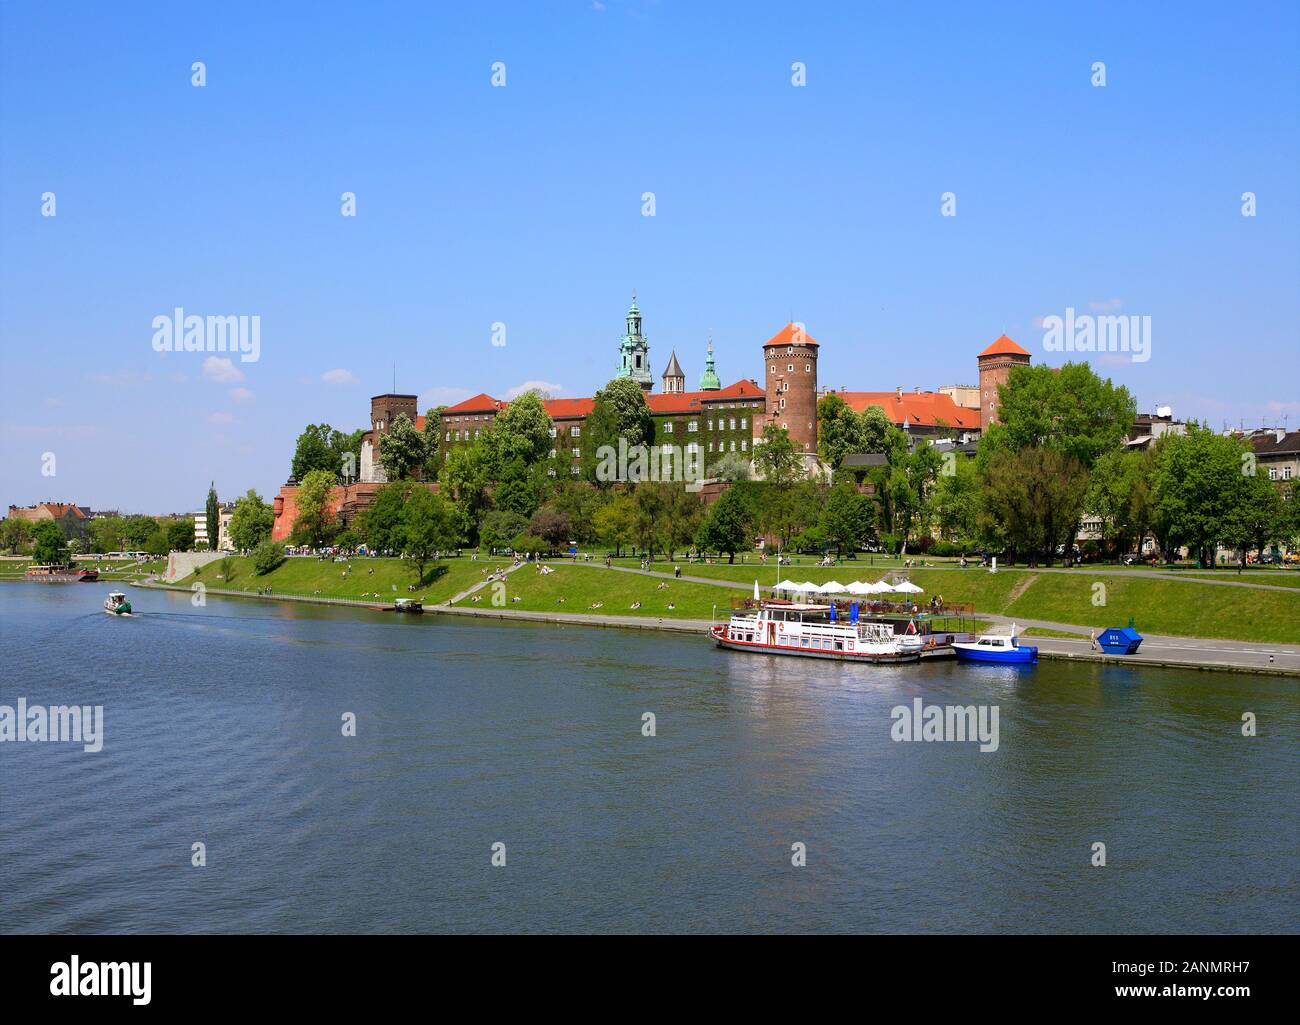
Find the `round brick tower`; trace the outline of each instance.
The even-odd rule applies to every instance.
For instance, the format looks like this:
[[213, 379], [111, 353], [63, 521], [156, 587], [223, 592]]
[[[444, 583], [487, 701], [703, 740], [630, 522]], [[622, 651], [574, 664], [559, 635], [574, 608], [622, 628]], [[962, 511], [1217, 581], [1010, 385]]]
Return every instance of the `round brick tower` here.
[[1012, 369], [1017, 366], [1028, 366], [1032, 360], [1029, 353], [1004, 334], [982, 351], [977, 357], [979, 380], [981, 427], [986, 428], [997, 421], [998, 397], [998, 387], [1007, 383]]
[[791, 322], [763, 345], [764, 354], [766, 402], [764, 424], [755, 423], [755, 437], [761, 436], [763, 425], [773, 423], [786, 429], [798, 452], [815, 455], [817, 448], [817, 364], [818, 343], [808, 334], [802, 323]]

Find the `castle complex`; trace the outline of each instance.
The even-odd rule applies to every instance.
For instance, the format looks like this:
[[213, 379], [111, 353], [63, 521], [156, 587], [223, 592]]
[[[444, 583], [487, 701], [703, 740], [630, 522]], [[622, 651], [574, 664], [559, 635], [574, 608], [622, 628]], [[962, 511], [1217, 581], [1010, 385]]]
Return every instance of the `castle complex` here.
[[[768, 424], [784, 428], [810, 471], [817, 467], [817, 403], [822, 396], [835, 393], [857, 412], [876, 405], [896, 425], [915, 438], [949, 436], [960, 441], [973, 441], [984, 425], [996, 422], [998, 384], [1005, 383], [1014, 365], [1029, 365], [1030, 355], [1004, 334], [977, 356], [979, 386], [951, 385], [935, 390], [860, 392], [818, 386], [818, 342], [797, 322], [788, 323], [762, 345], [763, 381], [741, 378], [724, 387], [717, 371], [710, 337], [697, 390], [686, 391], [686, 375], [674, 350], [669, 356], [659, 390], [655, 392], [649, 346], [635, 294], [626, 317], [615, 377], [632, 379], [642, 388], [654, 425], [652, 445], [672, 446], [699, 459], [707, 471], [724, 454], [749, 461]], [[349, 521], [349, 511], [366, 507], [386, 478], [379, 457], [379, 440], [403, 413], [422, 431], [427, 427], [415, 394], [383, 394], [371, 398], [370, 430], [363, 436], [358, 481], [337, 488], [336, 506]], [[590, 398], [544, 398], [543, 405], [552, 422], [549, 474], [579, 475], [584, 425], [595, 404]], [[442, 455], [474, 442], [509, 402], [483, 393], [436, 411], [438, 444]], [[275, 539], [287, 537], [293, 523], [296, 481], [284, 486], [275, 502]]]

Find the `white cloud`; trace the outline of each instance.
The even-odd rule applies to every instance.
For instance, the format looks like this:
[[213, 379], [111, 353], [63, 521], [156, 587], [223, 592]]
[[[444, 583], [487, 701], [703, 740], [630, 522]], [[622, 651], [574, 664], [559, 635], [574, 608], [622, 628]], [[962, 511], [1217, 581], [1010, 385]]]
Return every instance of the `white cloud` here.
[[244, 387], [238, 387], [231, 390], [229, 394], [232, 400], [238, 403], [248, 403], [254, 400], [254, 393], [250, 390]]
[[321, 375], [321, 380], [328, 384], [337, 385], [354, 385], [360, 383], [359, 379], [348, 370], [341, 368], [338, 368], [327, 371]]
[[513, 387], [507, 391], [506, 398], [512, 400], [529, 391], [536, 391], [541, 392], [544, 398], [556, 397], [564, 390], [562, 385], [540, 380], [529, 380]]
[[219, 384], [235, 384], [241, 382], [244, 378], [244, 374], [229, 358], [223, 357], [209, 356], [204, 361], [202, 367], [204, 376], [209, 380]]
[[214, 425], [228, 425], [234, 422], [234, 417], [229, 412], [214, 412], [207, 417], [207, 422]]

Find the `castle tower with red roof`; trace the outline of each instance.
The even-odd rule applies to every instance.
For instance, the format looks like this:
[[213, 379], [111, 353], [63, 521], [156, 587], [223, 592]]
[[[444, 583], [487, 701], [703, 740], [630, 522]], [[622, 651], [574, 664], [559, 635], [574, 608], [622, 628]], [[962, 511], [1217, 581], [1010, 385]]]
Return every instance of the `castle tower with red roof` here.
[[997, 421], [998, 395], [999, 386], [1007, 383], [1012, 369], [1018, 366], [1029, 366], [1031, 361], [1030, 354], [1007, 336], [1003, 334], [977, 356], [979, 379], [981, 428], [986, 429]]
[[762, 423], [756, 420], [754, 426], [755, 438], [761, 437], [763, 427], [769, 422], [786, 429], [797, 450], [807, 456], [817, 452], [817, 360], [818, 344], [806, 331], [803, 324], [791, 321], [763, 345], [765, 369], [766, 415]]

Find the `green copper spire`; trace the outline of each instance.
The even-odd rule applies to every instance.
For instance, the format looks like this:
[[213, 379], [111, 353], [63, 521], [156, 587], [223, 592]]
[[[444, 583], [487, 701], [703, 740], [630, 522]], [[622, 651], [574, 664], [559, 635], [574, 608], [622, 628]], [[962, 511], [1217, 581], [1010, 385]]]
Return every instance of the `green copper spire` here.
[[700, 390], [706, 391], [721, 390], [720, 381], [715, 369], [711, 333], [708, 340], [707, 356], [705, 368], [701, 376], [699, 386]]
[[653, 380], [650, 369], [648, 355], [648, 344], [642, 332], [642, 317], [636, 302], [635, 290], [632, 296], [632, 302], [626, 317], [627, 330], [620, 343], [620, 364], [616, 377], [633, 379], [647, 392], [653, 389]]

